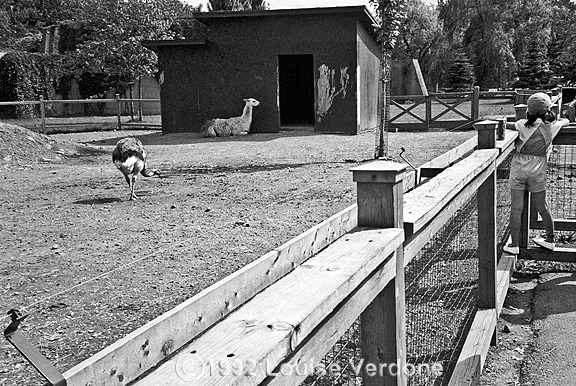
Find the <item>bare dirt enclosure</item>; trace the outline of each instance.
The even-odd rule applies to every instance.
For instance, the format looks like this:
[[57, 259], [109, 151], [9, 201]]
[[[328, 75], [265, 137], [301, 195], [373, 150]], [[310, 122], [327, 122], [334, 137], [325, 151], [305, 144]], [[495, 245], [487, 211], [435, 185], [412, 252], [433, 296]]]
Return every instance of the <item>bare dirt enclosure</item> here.
[[[194, 134], [161, 135], [158, 131], [98, 132], [46, 136], [10, 125], [0, 124], [0, 236], [4, 242], [0, 260], [0, 300], [5, 312], [14, 307], [30, 314], [21, 330], [61, 372], [66, 370], [229, 274], [353, 203], [357, 196], [349, 169], [374, 158], [375, 133], [352, 136], [317, 134], [306, 132], [284, 132], [277, 134], [258, 134], [234, 138], [203, 139]], [[389, 133], [389, 155], [396, 159], [402, 146], [407, 150], [402, 156], [418, 166], [476, 135], [475, 131], [458, 132]], [[111, 163], [111, 153], [116, 142], [126, 136], [137, 136], [147, 149], [149, 167], [162, 169], [162, 178], [139, 178], [136, 188], [140, 201], [128, 201], [129, 191], [123, 176]], [[0, 386], [42, 384], [42, 379], [6, 340], [0, 341]], [[1, 322], [6, 326], [9, 321], [5, 316]]]

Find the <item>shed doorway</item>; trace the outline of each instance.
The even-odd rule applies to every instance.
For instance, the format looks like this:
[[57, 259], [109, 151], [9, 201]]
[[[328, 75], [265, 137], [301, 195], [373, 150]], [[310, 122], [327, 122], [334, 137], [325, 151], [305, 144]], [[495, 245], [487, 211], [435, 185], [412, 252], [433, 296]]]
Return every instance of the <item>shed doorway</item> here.
[[280, 119], [280, 126], [285, 129], [289, 128], [296, 129], [306, 129], [314, 126], [315, 120], [314, 79], [313, 54], [300, 54], [298, 55], [279, 55], [278, 60], [278, 79]]

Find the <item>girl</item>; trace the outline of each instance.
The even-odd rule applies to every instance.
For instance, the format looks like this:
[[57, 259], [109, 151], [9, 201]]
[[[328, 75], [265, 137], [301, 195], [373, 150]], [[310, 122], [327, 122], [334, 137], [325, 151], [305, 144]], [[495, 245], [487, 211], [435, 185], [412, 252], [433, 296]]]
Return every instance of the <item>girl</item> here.
[[516, 153], [511, 162], [509, 182], [511, 190], [511, 202], [510, 223], [511, 243], [503, 248], [505, 252], [518, 255], [520, 237], [521, 217], [524, 205], [524, 194], [526, 190], [531, 192], [537, 210], [540, 214], [546, 231], [546, 239], [538, 238], [532, 239], [537, 245], [550, 250], [554, 250], [554, 225], [546, 198], [547, 152], [553, 140], [562, 127], [569, 123], [568, 119], [562, 118], [557, 120], [550, 110], [552, 103], [550, 98], [547, 94], [539, 92], [530, 96], [527, 102], [527, 119], [520, 120], [515, 123], [515, 127], [518, 132], [518, 137], [515, 143]]

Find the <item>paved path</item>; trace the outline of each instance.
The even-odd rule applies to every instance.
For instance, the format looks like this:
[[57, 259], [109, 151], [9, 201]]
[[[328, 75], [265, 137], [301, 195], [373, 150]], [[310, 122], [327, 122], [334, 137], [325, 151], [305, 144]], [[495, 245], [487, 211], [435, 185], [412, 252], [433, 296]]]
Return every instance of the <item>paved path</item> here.
[[532, 360], [526, 363], [527, 373], [531, 375], [532, 385], [545, 386], [576, 385], [576, 273], [550, 273], [540, 275], [538, 284], [534, 290], [532, 328], [535, 338], [531, 352]]

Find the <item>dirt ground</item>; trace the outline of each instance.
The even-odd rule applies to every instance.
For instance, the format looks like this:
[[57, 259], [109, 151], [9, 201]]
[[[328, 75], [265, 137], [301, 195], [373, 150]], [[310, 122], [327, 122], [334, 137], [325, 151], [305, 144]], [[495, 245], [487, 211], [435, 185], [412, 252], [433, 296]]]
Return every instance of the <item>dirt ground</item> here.
[[[227, 275], [353, 203], [357, 197], [350, 169], [373, 159], [376, 138], [373, 133], [352, 136], [319, 134], [303, 131], [251, 135], [237, 138], [203, 139], [194, 134], [163, 135], [156, 131], [107, 131], [44, 136], [15, 126], [0, 123], [0, 239], [4, 241], [0, 259], [0, 300], [5, 312], [14, 307], [29, 315], [21, 331], [63, 372]], [[528, 310], [536, 277], [528, 275], [515, 277], [499, 328], [499, 339], [499, 348], [490, 352], [482, 382], [486, 385], [522, 384], [520, 359], [534, 337]], [[401, 146], [406, 149], [403, 156], [415, 165], [420, 165], [476, 135], [474, 131], [461, 132], [389, 133], [389, 156], [398, 160]], [[140, 178], [135, 188], [141, 200], [128, 202], [129, 191], [122, 175], [111, 163], [111, 153], [116, 141], [126, 136], [137, 136], [147, 148], [149, 167], [162, 169], [161, 178]], [[42, 379], [3, 337], [0, 341], [0, 386], [41, 385]], [[5, 316], [0, 321], [5, 327], [10, 320]]]

